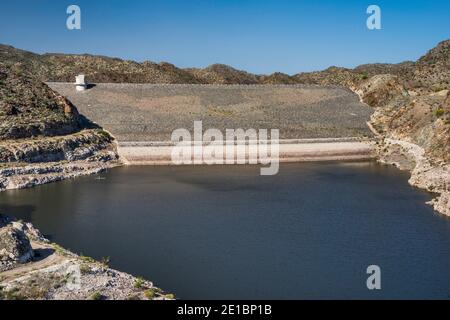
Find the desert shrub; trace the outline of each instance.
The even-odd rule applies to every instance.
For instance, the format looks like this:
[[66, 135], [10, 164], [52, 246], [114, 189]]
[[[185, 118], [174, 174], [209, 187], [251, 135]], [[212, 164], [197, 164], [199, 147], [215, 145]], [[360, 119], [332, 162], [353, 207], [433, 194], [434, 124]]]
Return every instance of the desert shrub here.
[[106, 131], [102, 129], [99, 129], [97, 132], [101, 137], [106, 139], [109, 140], [111, 139], [111, 135]]
[[171, 299], [171, 300], [175, 299], [175, 298], [174, 294], [166, 294], [165, 297], [167, 299]]
[[438, 118], [439, 117], [443, 116], [445, 112], [443, 108], [440, 108], [436, 110], [435, 114]]
[[95, 292], [91, 294], [88, 299], [91, 300], [101, 300], [105, 297], [99, 292]]
[[148, 299], [153, 299], [155, 296], [155, 291], [152, 289], [148, 289], [144, 291], [144, 296]]
[[60, 254], [65, 254], [66, 252], [66, 250], [64, 248], [57, 244], [53, 243], [52, 242], [52, 246], [55, 251]]
[[144, 279], [142, 277], [138, 277], [134, 282], [134, 287], [138, 289], [142, 288], [144, 284]]
[[87, 256], [85, 256], [82, 254], [81, 253], [79, 258], [82, 260], [82, 261], [90, 263], [94, 263], [96, 261], [92, 258]]
[[2, 300], [3, 299], [8, 300], [25, 300], [25, 298], [21, 293], [19, 288], [12, 288], [12, 289], [4, 291]]
[[110, 262], [110, 257], [108, 256], [106, 257], [102, 257], [102, 258], [100, 262], [106, 267], [108, 267]]
[[90, 273], [91, 269], [87, 264], [81, 264], [80, 266], [80, 270], [81, 274], [86, 274]]

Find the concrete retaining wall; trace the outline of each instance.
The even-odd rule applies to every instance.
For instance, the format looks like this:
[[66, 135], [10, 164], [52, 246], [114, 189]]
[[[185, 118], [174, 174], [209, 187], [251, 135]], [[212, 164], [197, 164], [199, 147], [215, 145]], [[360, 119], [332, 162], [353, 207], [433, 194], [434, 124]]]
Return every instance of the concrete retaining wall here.
[[[304, 139], [281, 140], [279, 144], [279, 162], [288, 162], [321, 161], [349, 160], [366, 160], [374, 158], [372, 144], [368, 141], [358, 141], [352, 138], [346, 138], [342, 139]], [[118, 150], [119, 154], [125, 163], [132, 165], [169, 165], [174, 164], [172, 160], [172, 152], [175, 146], [173, 142], [121, 142], [118, 146]], [[224, 156], [229, 152], [236, 154], [237, 148], [244, 148], [245, 152], [241, 154], [246, 158], [238, 159], [242, 162], [248, 163], [248, 158], [257, 159], [258, 163], [266, 162], [273, 160], [269, 153], [269, 157], [260, 157], [258, 154], [257, 144], [250, 142], [243, 143], [235, 142], [233, 149], [227, 149], [223, 142], [222, 151]], [[203, 159], [203, 162], [212, 162], [213, 158], [207, 153], [205, 148], [201, 149], [190, 144], [183, 145], [185, 154], [187, 152], [194, 156], [196, 151], [201, 153], [202, 157], [196, 159]], [[195, 160], [192, 155], [191, 160]]]

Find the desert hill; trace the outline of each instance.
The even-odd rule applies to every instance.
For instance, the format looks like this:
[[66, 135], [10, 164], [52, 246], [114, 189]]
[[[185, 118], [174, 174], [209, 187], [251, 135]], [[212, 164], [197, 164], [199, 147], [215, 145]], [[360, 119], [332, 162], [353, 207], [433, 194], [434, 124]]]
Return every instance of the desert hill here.
[[399, 77], [409, 87], [430, 87], [437, 90], [449, 85], [449, 56], [450, 39], [440, 43], [416, 62], [409, 61], [396, 64], [377, 63], [361, 65], [353, 69], [338, 67], [334, 66], [322, 71], [299, 73], [292, 76], [281, 73], [275, 73], [271, 75], [256, 75], [221, 64], [216, 64], [203, 68], [189, 68], [183, 69], [166, 62], [155, 63], [150, 61], [138, 62], [109, 57], [86, 54], [81, 55], [50, 53], [41, 55], [0, 44], [0, 62], [6, 65], [14, 65], [33, 74], [42, 81], [73, 82], [74, 75], [83, 73], [94, 83], [102, 82], [119, 83], [156, 83], [217, 84], [326, 84], [350, 86], [359, 84], [373, 76], [381, 74], [391, 74]]

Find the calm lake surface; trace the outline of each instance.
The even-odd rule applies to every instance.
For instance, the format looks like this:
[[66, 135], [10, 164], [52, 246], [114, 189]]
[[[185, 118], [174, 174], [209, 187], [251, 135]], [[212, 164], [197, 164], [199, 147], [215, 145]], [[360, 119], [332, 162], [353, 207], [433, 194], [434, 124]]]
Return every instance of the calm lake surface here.
[[[185, 167], [127, 167], [117, 168], [99, 176], [91, 176], [29, 189], [0, 193], [0, 212], [32, 222], [53, 241], [76, 252], [97, 258], [111, 256], [111, 267], [150, 279], [157, 285], [180, 298], [189, 299], [247, 298], [251, 299], [374, 298], [450, 298], [450, 220], [436, 213], [424, 203], [432, 196], [407, 185], [408, 174], [373, 162], [355, 163], [329, 163], [282, 164], [278, 176], [259, 176], [259, 167], [247, 166]], [[381, 290], [369, 291], [366, 286], [366, 268], [373, 264], [381, 266]]]

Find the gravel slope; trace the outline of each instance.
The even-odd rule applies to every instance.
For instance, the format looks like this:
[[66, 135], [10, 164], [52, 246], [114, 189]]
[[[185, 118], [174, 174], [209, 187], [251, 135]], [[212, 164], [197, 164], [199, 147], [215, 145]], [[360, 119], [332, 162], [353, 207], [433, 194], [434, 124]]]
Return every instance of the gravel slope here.
[[276, 86], [254, 85], [169, 85], [135, 84], [99, 84], [84, 92], [76, 92], [73, 84], [65, 83], [49, 83], [50, 87], [68, 98], [78, 109], [81, 113], [110, 132], [120, 141], [168, 141], [174, 129], [185, 128], [192, 132], [194, 120], [203, 120], [203, 129], [216, 128], [223, 132], [227, 128], [255, 128], [280, 129], [280, 139], [359, 137], [372, 135], [366, 124], [372, 113], [372, 108], [360, 102], [358, 97], [349, 90], [339, 87], [323, 87], [311, 85]]

